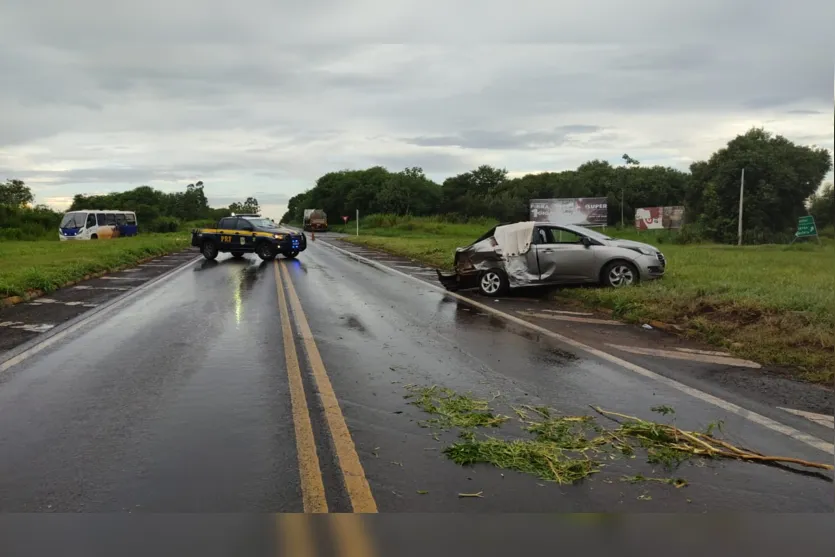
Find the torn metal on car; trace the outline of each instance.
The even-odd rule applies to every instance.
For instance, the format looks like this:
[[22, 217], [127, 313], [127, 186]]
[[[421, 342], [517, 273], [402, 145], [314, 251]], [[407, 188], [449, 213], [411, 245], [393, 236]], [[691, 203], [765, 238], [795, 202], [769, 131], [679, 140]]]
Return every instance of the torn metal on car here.
[[531, 286], [592, 283], [615, 287], [625, 286], [662, 277], [666, 269], [666, 259], [658, 249], [648, 244], [626, 240], [616, 239], [584, 227], [528, 221], [510, 224], [501, 224], [489, 230], [472, 244], [456, 249], [453, 274], [437, 271], [440, 282], [450, 291], [477, 288], [486, 296], [504, 295], [509, 289]]

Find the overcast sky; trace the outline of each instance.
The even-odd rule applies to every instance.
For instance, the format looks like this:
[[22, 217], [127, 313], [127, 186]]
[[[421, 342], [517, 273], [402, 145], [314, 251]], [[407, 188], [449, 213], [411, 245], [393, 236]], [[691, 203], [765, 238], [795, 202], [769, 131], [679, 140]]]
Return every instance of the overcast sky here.
[[0, 0], [0, 178], [20, 178], [33, 187], [37, 201], [63, 209], [74, 194], [118, 191], [146, 184], [168, 191], [181, 190], [188, 182], [203, 179], [210, 202], [217, 207], [254, 194], [268, 216], [281, 217], [289, 197], [312, 186], [316, 178], [327, 171], [383, 165], [394, 171], [417, 164], [437, 181], [486, 163], [507, 168], [512, 174], [569, 169], [593, 157], [618, 162], [625, 152], [645, 163], [685, 168], [756, 124], [801, 143], [833, 147], [833, 1], [809, 0], [803, 3], [769, 0], [708, 0], [676, 2], [665, 0], [588, 0], [584, 2], [403, 0], [398, 2], [314, 0], [289, 4], [278, 0], [148, 0], [128, 3], [109, 0]]

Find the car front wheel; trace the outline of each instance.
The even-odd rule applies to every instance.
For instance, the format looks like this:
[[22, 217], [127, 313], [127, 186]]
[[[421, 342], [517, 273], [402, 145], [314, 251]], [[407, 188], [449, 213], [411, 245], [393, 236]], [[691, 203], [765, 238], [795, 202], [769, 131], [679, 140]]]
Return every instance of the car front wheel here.
[[270, 245], [266, 242], [263, 242], [256, 247], [256, 253], [260, 259], [265, 261], [270, 260], [275, 258], [275, 253]]
[[218, 250], [216, 245], [212, 241], [208, 241], [203, 243], [201, 250], [204, 257], [208, 260], [214, 260], [218, 254]]
[[603, 273], [603, 285], [618, 288], [635, 284], [639, 282], [639, 277], [637, 269], [633, 264], [623, 261], [615, 261], [607, 265]]
[[505, 294], [509, 287], [507, 276], [504, 272], [498, 269], [491, 269], [481, 273], [479, 280], [479, 289], [482, 294], [486, 296], [496, 296]]

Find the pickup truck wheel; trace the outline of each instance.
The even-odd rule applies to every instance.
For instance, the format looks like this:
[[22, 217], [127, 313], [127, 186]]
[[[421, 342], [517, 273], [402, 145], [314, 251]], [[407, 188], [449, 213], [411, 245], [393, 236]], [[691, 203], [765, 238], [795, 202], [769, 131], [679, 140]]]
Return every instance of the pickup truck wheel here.
[[201, 251], [204, 257], [209, 260], [213, 260], [217, 257], [218, 253], [218, 249], [214, 242], [210, 241], [206, 241], [202, 244]]
[[507, 276], [501, 269], [491, 269], [481, 273], [479, 277], [479, 289], [482, 294], [486, 296], [500, 296], [506, 293], [509, 288], [509, 284]]
[[262, 242], [256, 246], [256, 253], [258, 257], [265, 261], [270, 260], [275, 258], [276, 254], [273, 250], [272, 246], [266, 242]]
[[232, 252], [232, 256], [237, 259], [239, 259], [243, 258], [244, 254], [245, 253], [238, 251], [234, 251], [236, 252]]

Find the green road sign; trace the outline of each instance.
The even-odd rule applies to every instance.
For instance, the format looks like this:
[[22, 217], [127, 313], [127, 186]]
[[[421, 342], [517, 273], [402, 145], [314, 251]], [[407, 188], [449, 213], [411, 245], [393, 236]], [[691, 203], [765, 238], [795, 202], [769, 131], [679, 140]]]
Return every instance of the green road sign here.
[[813, 216], [803, 216], [798, 219], [798, 224], [797, 231], [795, 236], [799, 238], [804, 237], [817, 236], [817, 231]]

